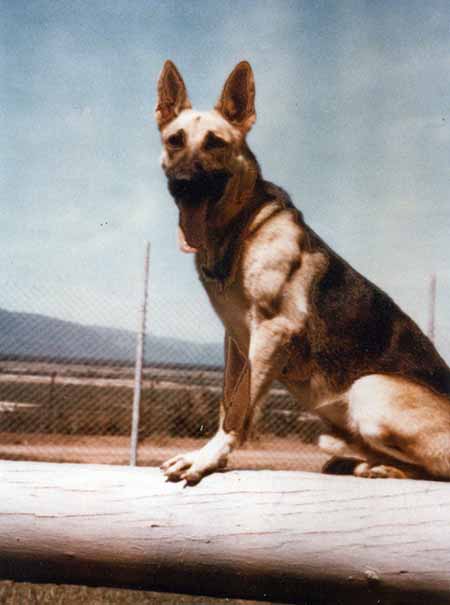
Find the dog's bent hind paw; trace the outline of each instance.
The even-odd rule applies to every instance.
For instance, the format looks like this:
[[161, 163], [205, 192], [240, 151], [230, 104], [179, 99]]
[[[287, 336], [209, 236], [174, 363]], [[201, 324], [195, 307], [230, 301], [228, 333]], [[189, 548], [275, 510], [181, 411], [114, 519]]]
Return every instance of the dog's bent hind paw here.
[[353, 474], [358, 477], [371, 478], [388, 478], [405, 479], [409, 477], [407, 473], [402, 470], [393, 466], [383, 464], [375, 465], [371, 465], [365, 462], [363, 462], [354, 468]]
[[354, 474], [355, 468], [359, 466], [364, 461], [358, 458], [334, 456], [323, 465], [321, 472], [325, 474], [336, 475], [350, 475]]

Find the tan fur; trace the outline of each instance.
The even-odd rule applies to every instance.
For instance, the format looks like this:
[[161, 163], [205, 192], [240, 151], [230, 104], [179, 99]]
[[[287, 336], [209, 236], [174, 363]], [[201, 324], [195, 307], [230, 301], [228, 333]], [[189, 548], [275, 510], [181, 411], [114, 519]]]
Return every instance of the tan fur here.
[[[356, 381], [346, 394], [340, 394], [338, 400], [345, 413], [340, 416], [346, 420], [342, 427], [354, 436], [345, 438], [325, 434], [319, 441], [319, 446], [325, 451], [334, 455], [348, 457], [356, 457], [366, 461], [365, 466], [355, 467], [356, 476], [388, 476], [383, 472], [373, 474], [373, 467], [378, 467], [382, 461], [394, 464], [402, 463], [425, 469], [430, 476], [448, 478], [450, 473], [450, 421], [447, 401], [424, 386], [394, 376], [382, 375], [370, 375]], [[315, 408], [318, 412], [330, 419], [331, 402], [326, 400], [323, 409]], [[416, 468], [413, 472], [402, 469], [403, 476], [414, 477], [418, 475]]]
[[[356, 381], [349, 392], [349, 422], [352, 432], [358, 434], [371, 449], [403, 462], [420, 466], [436, 477], [448, 477], [450, 473], [450, 421], [447, 401], [424, 386], [410, 382], [396, 376], [372, 375]], [[376, 406], [368, 405], [373, 399], [377, 402]]]
[[[255, 119], [253, 74], [247, 62], [240, 63], [230, 75], [214, 110], [202, 113], [191, 109], [184, 83], [175, 67], [169, 61], [163, 68], [158, 89], [160, 94], [156, 115], [163, 143], [162, 165], [166, 173], [175, 167], [180, 175], [199, 163], [204, 170], [226, 169], [232, 175], [221, 198], [208, 218], [209, 238], [195, 257], [200, 278], [212, 304], [226, 329], [226, 364], [220, 428], [215, 437], [201, 450], [176, 457], [166, 462], [162, 468], [169, 479], [196, 483], [204, 475], [226, 464], [228, 456], [237, 443], [245, 439], [254, 413], [275, 378], [283, 381], [291, 393], [309, 408], [330, 421], [339, 430], [339, 436], [323, 437], [321, 445], [333, 454], [356, 456], [358, 460], [353, 472], [357, 477], [393, 477], [416, 476], [414, 469], [420, 467], [433, 476], [450, 478], [450, 416], [448, 400], [426, 387], [400, 377], [376, 374], [360, 377], [344, 390], [333, 385], [332, 381], [312, 363], [302, 349], [302, 339], [311, 310], [311, 292], [317, 279], [326, 269], [326, 259], [322, 253], [310, 251], [307, 234], [290, 208], [278, 200], [261, 202], [237, 236], [236, 251], [228, 276], [221, 282], [209, 276], [237, 233], [233, 219], [252, 203], [258, 167], [245, 142], [245, 136]], [[224, 141], [225, 145], [212, 151], [204, 143], [211, 133]], [[183, 138], [183, 145], [171, 145], [173, 135]]]

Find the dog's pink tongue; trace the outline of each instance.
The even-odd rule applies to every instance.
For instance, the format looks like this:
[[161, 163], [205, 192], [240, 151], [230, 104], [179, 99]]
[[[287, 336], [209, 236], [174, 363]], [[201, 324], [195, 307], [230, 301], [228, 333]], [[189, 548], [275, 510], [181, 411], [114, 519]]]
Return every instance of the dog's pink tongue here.
[[184, 252], [185, 253], [194, 253], [199, 252], [197, 248], [190, 247], [187, 243], [183, 231], [180, 226], [179, 226], [177, 230], [177, 238], [178, 244], [180, 251]]
[[203, 200], [194, 207], [190, 207], [180, 206], [180, 222], [179, 226], [182, 234], [179, 233], [179, 237], [180, 249], [184, 252], [196, 252], [204, 245], [206, 237], [206, 226], [207, 200]]

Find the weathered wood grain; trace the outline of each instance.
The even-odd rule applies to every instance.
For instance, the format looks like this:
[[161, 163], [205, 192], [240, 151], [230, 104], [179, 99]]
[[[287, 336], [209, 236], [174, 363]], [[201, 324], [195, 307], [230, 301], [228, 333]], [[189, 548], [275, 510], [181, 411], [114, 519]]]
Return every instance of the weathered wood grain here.
[[0, 462], [0, 577], [19, 580], [75, 583], [263, 599], [299, 603], [431, 603], [450, 603], [450, 484], [436, 482], [356, 479], [295, 472], [265, 471], [240, 471], [211, 475], [193, 489], [165, 482], [158, 469], [18, 462]]

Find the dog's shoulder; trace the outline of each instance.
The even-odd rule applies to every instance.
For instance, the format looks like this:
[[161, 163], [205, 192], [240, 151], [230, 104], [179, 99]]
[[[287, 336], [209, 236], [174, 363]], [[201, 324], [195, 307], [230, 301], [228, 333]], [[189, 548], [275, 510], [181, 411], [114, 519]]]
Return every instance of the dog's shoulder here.
[[323, 272], [326, 264], [325, 258], [321, 251], [311, 251], [309, 230], [304, 222], [302, 214], [294, 205], [286, 192], [272, 183], [264, 182], [261, 192], [261, 204], [249, 223], [246, 235], [243, 242], [241, 259], [242, 265], [242, 283], [247, 294], [256, 304], [272, 309], [279, 309], [282, 301], [295, 297], [299, 300], [306, 300], [310, 286], [317, 275]]
[[295, 207], [288, 193], [280, 187], [266, 181], [261, 181], [258, 187], [258, 210], [254, 213], [249, 222], [246, 234], [246, 239], [247, 243], [254, 244], [261, 246], [268, 244], [273, 244], [277, 240], [296, 238], [303, 237], [305, 230], [305, 225], [301, 211]]
[[246, 264], [253, 266], [246, 269], [250, 271], [270, 270], [271, 267], [279, 266], [279, 263], [288, 264], [298, 256], [300, 243], [304, 236], [304, 228], [302, 215], [294, 206], [288, 194], [282, 189], [268, 182], [264, 182], [259, 191], [260, 201], [258, 209], [251, 218], [248, 225], [243, 243], [244, 257]]

